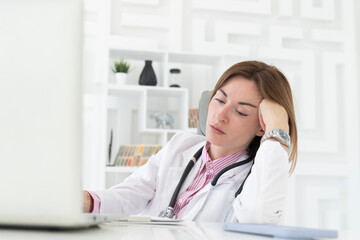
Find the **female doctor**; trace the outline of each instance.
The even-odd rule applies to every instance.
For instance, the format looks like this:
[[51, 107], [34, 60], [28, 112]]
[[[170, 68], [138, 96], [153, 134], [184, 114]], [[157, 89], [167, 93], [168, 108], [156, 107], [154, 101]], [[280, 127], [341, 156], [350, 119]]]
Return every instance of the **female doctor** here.
[[[218, 222], [222, 221], [256, 223], [280, 223], [283, 215], [289, 172], [292, 173], [296, 165], [297, 151], [297, 133], [294, 109], [290, 86], [284, 75], [274, 67], [258, 61], [247, 61], [235, 64], [225, 71], [215, 86], [209, 103], [205, 137], [184, 132], [176, 134], [166, 145], [143, 166], [121, 183], [103, 191], [83, 191], [84, 201], [84, 212], [115, 214], [139, 214], [157, 216], [167, 210], [167, 217], [188, 220]], [[211, 182], [222, 169], [234, 164], [238, 166], [222, 173], [213, 187]], [[186, 168], [188, 173], [180, 184], [178, 184]], [[180, 191], [176, 196], [173, 191], [178, 187]], [[192, 164], [188, 162], [197, 153]], [[173, 197], [173, 206], [168, 206]], [[187, 165], [193, 165], [189, 170]]]

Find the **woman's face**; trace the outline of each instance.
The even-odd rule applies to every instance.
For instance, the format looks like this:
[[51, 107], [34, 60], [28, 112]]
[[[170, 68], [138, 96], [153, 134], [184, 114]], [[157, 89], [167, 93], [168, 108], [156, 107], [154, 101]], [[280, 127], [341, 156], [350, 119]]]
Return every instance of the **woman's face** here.
[[258, 113], [259, 105], [262, 99], [259, 93], [257, 86], [254, 82], [239, 76], [235, 76], [228, 80], [215, 94], [209, 104], [207, 121], [206, 126], [206, 135], [207, 139], [211, 144], [211, 150], [217, 149], [228, 155], [234, 153], [246, 150], [248, 146], [256, 135], [261, 137], [264, 133], [260, 126]]

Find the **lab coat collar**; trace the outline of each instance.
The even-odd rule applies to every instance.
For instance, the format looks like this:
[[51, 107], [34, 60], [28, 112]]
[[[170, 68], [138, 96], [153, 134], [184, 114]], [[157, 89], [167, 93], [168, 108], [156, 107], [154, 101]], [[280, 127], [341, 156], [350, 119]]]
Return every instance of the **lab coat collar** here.
[[[245, 169], [250, 167], [251, 166], [253, 161], [239, 167], [234, 168], [224, 173], [220, 178], [217, 184], [218, 185], [223, 183], [227, 181], [227, 180], [235, 175], [237, 175]], [[181, 195], [190, 185], [196, 176], [198, 172], [201, 165], [201, 160], [199, 159], [193, 167], [193, 168], [186, 179], [180, 191], [179, 195]], [[182, 153], [183, 160], [184, 166], [185, 167], [196, 152], [196, 151], [206, 144], [206, 140], [195, 145]], [[208, 186], [204, 186], [204, 188], [199, 191], [198, 195], [209, 190], [211, 184], [206, 185]], [[250, 157], [246, 154], [242, 156], [235, 162], [239, 162], [244, 160]]]
[[[226, 172], [221, 176], [216, 185], [214, 188], [221, 185], [234, 180], [230, 180], [236, 175], [239, 175], [241, 171], [242, 171], [247, 168], [250, 168], [253, 162], [252, 160], [251, 162], [250, 162], [246, 164], [232, 169]], [[198, 213], [201, 207], [204, 203], [206, 201], [206, 197], [204, 197], [201, 203], [190, 202], [184, 214], [190, 214], [190, 215], [189, 219], [193, 219]], [[212, 186], [210, 182], [200, 190], [196, 195], [194, 199], [202, 197], [205, 194], [209, 194], [209, 192]], [[235, 162], [239, 162], [244, 160], [248, 158], [248, 155], [243, 155]], [[199, 207], [194, 207], [197, 206]]]
[[[228, 171], [221, 176], [218, 182], [219, 185], [223, 180], [224, 180], [228, 178], [232, 177], [241, 173], [244, 169], [248, 168], [252, 165], [253, 161], [250, 162], [244, 165], [237, 167], [234, 168]], [[242, 161], [246, 160], [249, 156], [246, 154], [242, 156], [235, 162], [237, 163], [241, 161]]]
[[[216, 185], [217, 186], [227, 182], [228, 180], [229, 179], [236, 175], [238, 175], [245, 169], [251, 166], [252, 165], [252, 161], [246, 164], [232, 169], [224, 173], [219, 179]], [[210, 187], [211, 189], [211, 184], [209, 183], [198, 192], [199, 197], [202, 193], [209, 191]], [[235, 162], [239, 162], [247, 159], [249, 157], [246, 154], [242, 156]]]

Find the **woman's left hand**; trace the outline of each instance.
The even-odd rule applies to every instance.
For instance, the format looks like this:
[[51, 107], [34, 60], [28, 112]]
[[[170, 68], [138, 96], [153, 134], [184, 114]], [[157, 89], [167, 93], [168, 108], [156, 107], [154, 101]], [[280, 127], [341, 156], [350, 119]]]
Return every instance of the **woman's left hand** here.
[[259, 109], [259, 118], [260, 124], [265, 133], [266, 133], [273, 129], [278, 128], [279, 128], [289, 133], [288, 115], [284, 107], [277, 103], [267, 99], [263, 99], [260, 104]]
[[82, 191], [83, 195], [83, 212], [88, 213], [90, 213], [92, 211], [93, 207], [93, 200], [89, 193], [86, 191], [84, 190]]

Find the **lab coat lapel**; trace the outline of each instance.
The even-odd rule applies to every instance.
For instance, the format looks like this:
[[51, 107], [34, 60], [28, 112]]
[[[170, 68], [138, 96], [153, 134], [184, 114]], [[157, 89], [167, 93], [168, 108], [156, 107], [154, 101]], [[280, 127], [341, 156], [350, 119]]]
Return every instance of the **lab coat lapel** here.
[[[239, 166], [238, 168], [232, 169], [224, 173], [220, 178], [217, 183], [215, 187], [218, 186], [219, 186], [225, 183], [228, 183], [231, 178], [239, 172]], [[197, 193], [195, 197], [202, 197], [202, 194], [207, 194], [207, 193], [210, 189], [212, 185], [211, 186], [211, 181], [205, 186]]]
[[[207, 194], [209, 194], [209, 192], [212, 186], [210, 182], [197, 193], [194, 198], [193, 201], [190, 201], [188, 206], [184, 214], [185, 215], [187, 215], [188, 219], [193, 219], [198, 213], [205, 202]], [[252, 162], [246, 164], [239, 167], [237, 167], [226, 172], [220, 177], [216, 185], [214, 188], [221, 186], [223, 184], [227, 184], [227, 183], [235, 181], [236, 180], [232, 178], [236, 175], [237, 176], [244, 173], [241, 172], [246, 168], [250, 168], [252, 164]], [[242, 161], [248, 158], [248, 156], [247, 155], [240, 157], [237, 162]]]
[[[216, 186], [221, 186], [219, 185], [225, 184], [229, 182], [229, 178], [231, 182], [231, 178], [239, 171], [235, 171], [238, 169], [232, 169], [223, 174], [218, 181], [215, 187], [216, 189]], [[197, 193], [195, 197], [202, 197], [202, 194], [207, 194], [211, 187], [211, 182], [210, 182], [205, 186]]]
[[[232, 169], [226, 172], [219, 178], [218, 183], [219, 184], [223, 184], [221, 183], [226, 182], [227, 179], [231, 178], [236, 175], [240, 175], [244, 170], [245, 169], [250, 168], [252, 165], [253, 161], [250, 161], [250, 162]], [[246, 155], [243, 155], [245, 156], [240, 157], [236, 162], [244, 161], [245, 160], [250, 156]]]
[[[199, 170], [201, 163], [201, 155], [200, 157], [193, 167], [189, 174], [185, 180], [183, 185], [182, 186], [180, 191], [179, 196], [187, 189], [192, 182], [196, 176]], [[195, 145], [182, 153], [183, 161], [186, 164], [183, 166], [186, 166], [193, 156], [201, 147], [205, 145], [205, 141]]]

